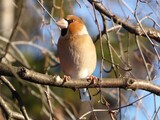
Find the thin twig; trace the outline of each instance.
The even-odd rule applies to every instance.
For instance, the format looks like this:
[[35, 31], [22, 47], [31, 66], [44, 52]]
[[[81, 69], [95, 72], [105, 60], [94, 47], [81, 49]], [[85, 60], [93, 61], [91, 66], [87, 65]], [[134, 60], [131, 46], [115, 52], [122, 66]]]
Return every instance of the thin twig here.
[[[54, 22], [56, 24], [57, 24], [56, 21], [48, 11], [39, 0], [36, 0], [39, 4], [45, 11], [51, 18]], [[58, 28], [60, 29], [59, 26]]]
[[12, 111], [8, 105], [7, 104], [5, 100], [0, 96], [0, 109], [1, 107], [6, 116], [8, 120], [10, 119], [23, 120], [25, 119], [24, 116], [19, 113]]
[[16, 98], [19, 104], [20, 109], [23, 115], [26, 120], [30, 120], [30, 119], [27, 113], [24, 105], [23, 106], [23, 102], [21, 98], [12, 84], [3, 76], [1, 76], [0, 79], [10, 90], [15, 98]]
[[21, 1], [20, 10], [19, 15], [18, 13], [18, 18], [17, 19], [19, 20], [17, 20], [15, 25], [14, 25], [13, 29], [9, 38], [9, 42], [7, 44], [5, 48], [5, 53], [1, 58], [0, 56], [0, 60], [1, 62], [2, 58], [4, 58], [8, 52], [10, 45], [13, 39], [14, 33], [15, 33], [20, 21], [20, 18], [22, 14], [23, 5], [23, 1]]
[[87, 112], [78, 118], [81, 120], [82, 119], [89, 114], [93, 112], [108, 112], [110, 110], [106, 109], [94, 109], [92, 110]]
[[[146, 35], [150, 36], [148, 37], [152, 39], [153, 39], [158, 42], [160, 42], [160, 32], [157, 30], [149, 29], [145, 29], [144, 31], [144, 27], [143, 30], [139, 27], [141, 26], [135, 26], [126, 22], [127, 21], [124, 21], [120, 18], [111, 12], [107, 9], [105, 7], [102, 3], [103, 2], [98, 2], [98, 0], [88, 0], [92, 5], [93, 1], [95, 4], [95, 8], [101, 13], [102, 13], [107, 17], [111, 19], [113, 19], [113, 20], [116, 24], [123, 25], [121, 26], [129, 32], [133, 34], [134, 34], [146, 37], [148, 38]], [[145, 30], [147, 32], [144, 32]]]
[[49, 86], [47, 86], [45, 93], [50, 110], [51, 118], [53, 120], [54, 120], [54, 116], [56, 115], [54, 115], [52, 106], [51, 99]]
[[[64, 100], [64, 99], [61, 98], [54, 93], [55, 92], [49, 91], [52, 93], [50, 93], [53, 99], [54, 98], [60, 105], [61, 106], [62, 106], [66, 112], [72, 120], [76, 120], [76, 119], [74, 115], [70, 110], [70, 108], [69, 110], [65, 103]], [[66, 103], [69, 104], [67, 101]]]
[[144, 55], [141, 48], [138, 37], [137, 35], [135, 39], [136, 39], [137, 46], [140, 52], [141, 56], [143, 60], [144, 65], [147, 72], [148, 78], [150, 81], [151, 79], [151, 74], [147, 65], [147, 63], [144, 57]]
[[[139, 25], [141, 30], [142, 30], [144, 34], [150, 42], [153, 47], [159, 61], [160, 63], [160, 57], [158, 52], [156, 48], [157, 45], [151, 40], [152, 37], [148, 35], [146, 31], [140, 22], [140, 21], [137, 16], [138, 2], [139, 4], [138, 0], [137, 0], [136, 5], [136, 6], [135, 10], [134, 15]], [[158, 42], [158, 41], [157, 40], [157, 42]], [[150, 78], [149, 77], [149, 79], [150, 79]]]

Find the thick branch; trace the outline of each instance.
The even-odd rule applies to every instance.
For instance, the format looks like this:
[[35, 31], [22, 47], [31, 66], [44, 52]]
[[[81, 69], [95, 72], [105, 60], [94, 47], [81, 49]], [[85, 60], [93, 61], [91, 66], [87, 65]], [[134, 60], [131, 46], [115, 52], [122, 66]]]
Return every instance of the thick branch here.
[[8, 66], [4, 64], [0, 63], [0, 75], [9, 76], [13, 77], [13, 76], [17, 75], [24, 80], [27, 81], [40, 84], [53, 86], [71, 88], [86, 88], [84, 87], [90, 88], [94, 88], [98, 87], [105, 88], [119, 88], [130, 89], [134, 90], [139, 89], [148, 91], [157, 95], [160, 95], [160, 86], [156, 85], [149, 81], [145, 80], [128, 78], [104, 78], [101, 80], [96, 80], [92, 81], [88, 80], [72, 80], [66, 81], [62, 79], [58, 76], [47, 75], [32, 71], [33, 70], [29, 70], [23, 67], [18, 67]]
[[[88, 0], [92, 5], [92, 2], [94, 2], [95, 8], [101, 13], [102, 13], [107, 17], [111, 19], [113, 19], [114, 22], [120, 25], [129, 32], [134, 34], [146, 37], [145, 33], [143, 31], [138, 24], [138, 26], [135, 26], [128, 23], [125, 21], [124, 21], [120, 18], [114, 14], [110, 12], [110, 11], [105, 8], [101, 2], [98, 2], [98, 0]], [[150, 38], [156, 40], [154, 41], [160, 42], [160, 32], [154, 29], [149, 28], [145, 29], [147, 28], [144, 28], [145, 31]]]

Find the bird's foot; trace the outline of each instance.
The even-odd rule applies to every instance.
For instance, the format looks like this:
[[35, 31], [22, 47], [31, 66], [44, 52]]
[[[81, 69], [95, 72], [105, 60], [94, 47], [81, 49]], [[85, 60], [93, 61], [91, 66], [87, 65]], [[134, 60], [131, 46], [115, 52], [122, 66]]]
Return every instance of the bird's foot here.
[[92, 82], [93, 84], [99, 79], [95, 76], [91, 75], [87, 77], [87, 80]]
[[63, 79], [65, 83], [66, 82], [68, 81], [72, 78], [70, 76], [64, 75]]

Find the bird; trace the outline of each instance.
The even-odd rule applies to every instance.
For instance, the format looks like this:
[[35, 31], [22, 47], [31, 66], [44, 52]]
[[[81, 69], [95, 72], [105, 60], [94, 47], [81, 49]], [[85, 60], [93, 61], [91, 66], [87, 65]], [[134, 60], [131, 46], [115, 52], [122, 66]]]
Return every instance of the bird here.
[[[64, 74], [71, 77], [71, 78], [78, 79], [84, 79], [92, 75], [96, 67], [97, 57], [96, 53], [96, 49], [91, 37], [90, 36], [84, 23], [83, 20], [78, 17], [74, 15], [67, 15], [66, 17], [62, 18], [56, 22], [58, 26], [61, 30], [61, 34], [59, 38], [57, 47], [58, 55], [60, 61], [60, 65], [62, 70]], [[82, 102], [91, 100], [91, 97], [89, 92], [87, 88], [79, 88], [80, 98]]]

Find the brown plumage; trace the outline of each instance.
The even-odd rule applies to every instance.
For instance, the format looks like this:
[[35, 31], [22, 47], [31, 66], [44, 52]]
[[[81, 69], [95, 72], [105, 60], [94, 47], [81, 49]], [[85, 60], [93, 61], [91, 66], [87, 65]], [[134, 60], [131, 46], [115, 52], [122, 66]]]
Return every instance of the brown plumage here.
[[[90, 76], [93, 72], [96, 66], [96, 60], [97, 62], [96, 56], [96, 52], [94, 44], [90, 36], [89, 35], [84, 23], [83, 22], [80, 18], [77, 17], [72, 15], [68, 15], [65, 19], [62, 19], [57, 22], [57, 24], [61, 29], [61, 35], [58, 42], [58, 53], [60, 60], [60, 64], [63, 71], [65, 75], [71, 76], [71, 78], [81, 79]], [[84, 98], [81, 95], [81, 100], [83, 101], [90, 100], [86, 98]], [[81, 89], [79, 90], [83, 92], [85, 91], [86, 93], [86, 89]]]

